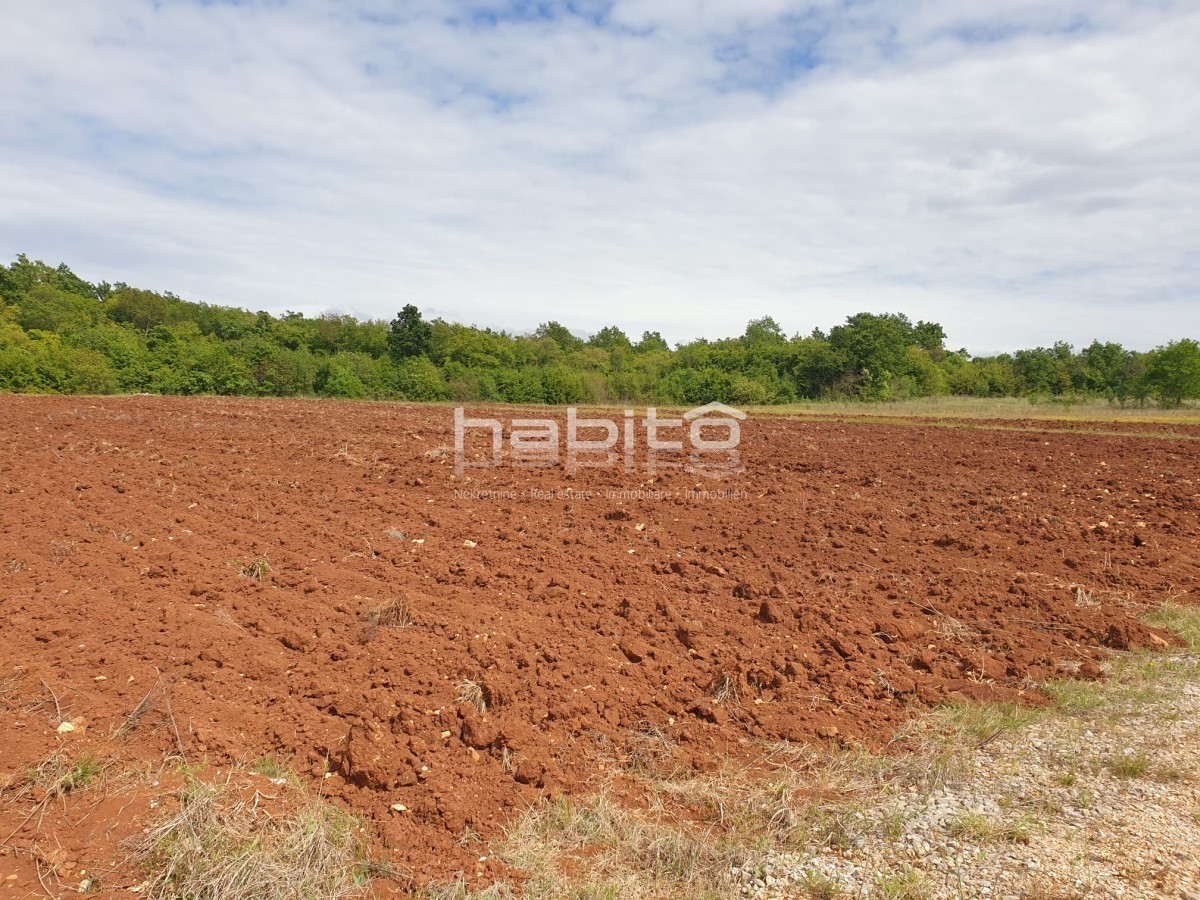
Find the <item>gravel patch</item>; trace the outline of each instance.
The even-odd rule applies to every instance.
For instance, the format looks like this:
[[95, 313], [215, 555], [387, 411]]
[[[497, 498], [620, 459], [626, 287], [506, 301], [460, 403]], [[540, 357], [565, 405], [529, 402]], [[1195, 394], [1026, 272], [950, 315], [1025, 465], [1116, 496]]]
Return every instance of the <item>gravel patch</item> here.
[[1109, 701], [1090, 712], [1057, 713], [964, 750], [963, 774], [935, 787], [898, 786], [884, 790], [883, 801], [860, 814], [850, 838], [816, 852], [769, 851], [735, 868], [732, 874], [742, 897], [995, 898], [999, 900], [1112, 897], [1200, 899], [1200, 685], [1196, 684], [1200, 661], [1192, 657], [1164, 656], [1142, 664], [1142, 675], [1153, 688], [1126, 697], [1116, 690], [1117, 709]]

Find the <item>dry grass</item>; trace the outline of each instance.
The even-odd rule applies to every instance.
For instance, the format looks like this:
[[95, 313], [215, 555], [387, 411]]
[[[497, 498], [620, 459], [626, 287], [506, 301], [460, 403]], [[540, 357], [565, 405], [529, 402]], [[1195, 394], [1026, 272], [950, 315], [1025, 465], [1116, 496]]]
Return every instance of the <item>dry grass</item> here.
[[[503, 884], [488, 893], [472, 894], [460, 883], [430, 889], [424, 896], [435, 898], [532, 897], [725, 898], [738, 890], [731, 870], [748, 863], [765, 847], [844, 847], [869, 831], [893, 836], [902, 824], [887, 798], [888, 790], [908, 778], [925, 778], [925, 765], [911, 765], [908, 756], [884, 757], [861, 751], [834, 751], [783, 744], [773, 748], [753, 766], [703, 776], [672, 769], [670, 775], [646, 773], [641, 781], [647, 788], [646, 803], [632, 809], [621, 801], [614, 785], [604, 784], [586, 798], [564, 798], [537, 806], [516, 823], [493, 852], [529, 876], [521, 891]], [[823, 898], [833, 886], [814, 875], [804, 895]], [[656, 761], [664, 752], [665, 737], [647, 734]]]
[[478, 683], [469, 679], [464, 679], [455, 686], [458, 692], [457, 702], [471, 704], [480, 714], [485, 713], [489, 705], [485, 689]]
[[[609, 791], [602, 791], [585, 800], [566, 798], [542, 805], [523, 817], [505, 839], [505, 859], [529, 875], [526, 896], [629, 897], [674, 897], [717, 898], [729, 896], [733, 887], [729, 867], [742, 861], [742, 854], [735, 846], [721, 841], [712, 829], [688, 826], [668, 818], [659, 820], [655, 810], [635, 811], [625, 808]], [[577, 877], [564, 881], [559, 864], [565, 859], [576, 864]]]
[[[753, 870], [756, 861], [781, 850], [836, 854], [863, 841], [896, 839], [905, 832], [907, 820], [896, 797], [927, 792], [977, 777], [973, 751], [1003, 735], [1052, 718], [1126, 714], [1142, 707], [1176, 682], [1197, 677], [1196, 659], [1168, 654], [1124, 654], [1111, 660], [1105, 682], [1065, 681], [1047, 685], [1052, 707], [1044, 711], [1010, 703], [949, 705], [913, 718], [883, 755], [859, 749], [775, 746], [750, 765], [706, 775], [675, 766], [670, 734], [647, 724], [630, 736], [609, 761], [614, 780], [599, 784], [590, 795], [542, 803], [518, 820], [490, 852], [529, 876], [521, 885], [501, 884], [483, 893], [472, 893], [461, 882], [428, 890], [429, 898], [578, 897], [646, 898], [731, 896], [740, 888], [736, 868]], [[952, 835], [976, 845], [1029, 843], [1038, 832], [1040, 810], [1021, 806], [1015, 815], [964, 814], [948, 824]], [[879, 872], [870, 887], [871, 897], [896, 899], [929, 897], [935, 888], [915, 871], [903, 866]], [[1147, 757], [1110, 757], [1101, 764], [1115, 778], [1191, 779], [1194, 773], [1156, 768]], [[1196, 647], [1200, 638], [1200, 611], [1167, 605], [1148, 621], [1181, 633]], [[838, 885], [816, 872], [796, 886], [797, 896], [837, 897]], [[725, 702], [736, 698], [737, 677], [724, 672], [711, 684], [710, 695]], [[940, 631], [959, 640], [973, 638], [969, 626], [943, 618]], [[466, 681], [458, 685], [462, 703], [479, 698], [478, 686]], [[1075, 787], [1077, 776], [1072, 768], [1054, 782], [1060, 790]], [[629, 783], [640, 785], [639, 802], [628, 804]], [[1088, 806], [1083, 791], [1073, 791], [1074, 804]]]
[[31, 798], [41, 805], [62, 796], [88, 788], [104, 774], [106, 764], [95, 754], [87, 751], [73, 758], [62, 751], [54, 751], [36, 765], [26, 768], [11, 778], [5, 788], [14, 790], [12, 800], [16, 802]]
[[374, 638], [380, 628], [401, 629], [409, 626], [413, 622], [411, 607], [406, 599], [391, 598], [369, 608], [362, 613], [362, 619], [364, 626], [359, 637], [359, 642], [364, 645]]
[[314, 897], [329, 900], [360, 895], [371, 873], [364, 825], [328, 802], [293, 791], [293, 809], [282, 815], [270, 815], [261, 804], [261, 795], [244, 796], [229, 784], [191, 782], [178, 795], [178, 808], [151, 828], [138, 849], [138, 855], [148, 874], [144, 895], [151, 898], [189, 898], [193, 900], [286, 900]]
[[1035, 402], [1022, 398], [929, 397], [914, 400], [876, 403], [845, 401], [814, 401], [780, 406], [752, 407], [756, 415], [821, 416], [845, 416], [879, 418], [901, 418], [918, 417], [970, 419], [1064, 420], [1082, 422], [1132, 422], [1190, 424], [1200, 423], [1200, 410], [1194, 404], [1173, 410], [1154, 406], [1114, 405], [1102, 400], [1072, 402], [1050, 401]]
[[116, 738], [125, 738], [137, 727], [147, 715], [161, 708], [163, 724], [168, 727], [173, 738], [180, 757], [186, 758], [186, 749], [171, 705], [169, 689], [159, 672], [155, 682], [116, 732]]
[[21, 682], [23, 678], [23, 672], [6, 679], [0, 679], [0, 703], [6, 706], [10, 705], [19, 698], [19, 690]]
[[738, 676], [733, 673], [723, 672], [717, 676], [710, 688], [710, 693], [715, 701], [722, 704], [739, 702], [740, 696], [740, 684]]
[[404, 628], [413, 622], [410, 604], [404, 599], [393, 598], [382, 602], [366, 611], [363, 618], [367, 625], [373, 627]]
[[657, 778], [670, 777], [678, 771], [679, 765], [674, 758], [675, 744], [661, 728], [646, 723], [628, 734], [624, 743], [623, 756], [618, 762], [636, 775], [649, 778]]
[[934, 631], [940, 636], [947, 640], [966, 645], [975, 644], [979, 638], [979, 631], [954, 617], [942, 615], [938, 619]]

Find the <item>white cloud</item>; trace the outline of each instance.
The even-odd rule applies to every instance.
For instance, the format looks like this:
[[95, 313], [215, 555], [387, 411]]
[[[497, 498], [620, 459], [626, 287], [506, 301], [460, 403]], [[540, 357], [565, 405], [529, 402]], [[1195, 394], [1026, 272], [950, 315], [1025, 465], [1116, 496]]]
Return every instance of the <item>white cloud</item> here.
[[982, 352], [1100, 336], [1142, 348], [1200, 330], [1195, 237], [1200, 227], [1200, 13], [1187, 4], [1131, 0], [858, 2], [620, 0], [615, 5], [537, 15], [496, 4], [473, 7], [430, 0], [395, 10], [384, 2], [219, 4], [66, 1], [10, 15], [0, 48], [9, 83], [0, 97], [0, 253], [66, 261], [89, 279], [122, 280], [203, 300], [276, 310], [334, 308], [388, 319], [406, 301], [448, 318], [521, 330], [553, 317], [582, 332], [615, 322], [634, 334], [651, 327], [674, 339], [740, 333], [748, 317], [771, 313], [791, 332], [829, 326], [860, 309], [891, 310], [944, 323], [952, 343]]

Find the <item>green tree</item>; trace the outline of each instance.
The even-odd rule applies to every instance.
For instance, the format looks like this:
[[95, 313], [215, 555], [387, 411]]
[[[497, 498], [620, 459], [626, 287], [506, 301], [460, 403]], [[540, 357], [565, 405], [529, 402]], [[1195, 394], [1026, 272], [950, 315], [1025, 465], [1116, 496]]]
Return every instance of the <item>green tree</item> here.
[[1185, 399], [1200, 397], [1200, 344], [1191, 339], [1183, 339], [1155, 349], [1148, 360], [1145, 376], [1145, 383], [1164, 406], [1179, 407]]
[[615, 326], [606, 326], [591, 336], [587, 342], [588, 346], [611, 351], [621, 349], [628, 350], [632, 349], [632, 344], [624, 332]]
[[549, 339], [555, 342], [562, 351], [569, 352], [583, 348], [584, 342], [573, 334], [563, 325], [554, 320], [539, 325], [534, 333], [534, 337], [539, 340]]
[[791, 347], [791, 372], [797, 391], [801, 396], [811, 399], [818, 399], [825, 393], [829, 392], [846, 370], [847, 362], [844, 356], [834, 349], [824, 337], [813, 337], [794, 340]]
[[782, 344], [786, 342], [786, 337], [778, 324], [770, 315], [757, 319], [751, 320], [748, 324], [742, 339], [748, 346], [753, 347], [768, 344]]
[[935, 322], [918, 321], [917, 325], [913, 329], [913, 338], [915, 346], [927, 352], [934, 361], [940, 360], [945, 351], [945, 333], [943, 327]]
[[850, 374], [857, 378], [857, 392], [865, 399], [887, 399], [891, 380], [903, 372], [906, 364], [907, 348], [917, 345], [912, 324], [904, 314], [884, 314], [860, 313], [848, 318], [845, 324], [832, 329], [829, 336], [830, 347], [847, 359]]
[[17, 321], [26, 331], [37, 330], [52, 332], [69, 332], [92, 325], [98, 320], [100, 309], [98, 301], [94, 298], [68, 292], [48, 283], [37, 283], [19, 299]]
[[168, 322], [169, 307], [167, 299], [162, 295], [149, 291], [127, 288], [114, 294], [105, 302], [104, 309], [108, 316], [115, 322], [132, 324], [143, 332], [148, 332], [151, 328]]
[[430, 351], [432, 330], [430, 324], [424, 321], [418, 308], [414, 305], [408, 303], [391, 323], [387, 339], [387, 346], [392, 359], [398, 363], [404, 360], [427, 355]]
[[335, 358], [329, 365], [327, 374], [320, 392], [326, 396], [357, 399], [366, 398], [367, 390], [359, 377], [354, 373], [346, 362], [339, 358]]
[[1115, 396], [1123, 392], [1124, 382], [1130, 354], [1120, 344], [1109, 342], [1105, 343], [1095, 340], [1081, 352], [1083, 385], [1086, 390], [1109, 393]]
[[433, 401], [447, 399], [448, 391], [442, 373], [429, 359], [423, 356], [415, 356], [405, 360], [396, 367], [396, 385], [399, 395], [406, 399], [421, 401]]
[[670, 348], [666, 341], [658, 331], [644, 331], [638, 343], [634, 346], [634, 350], [638, 353], [646, 353], [658, 351], [669, 352]]
[[80, 330], [71, 336], [71, 341], [74, 346], [95, 351], [107, 359], [115, 373], [117, 384], [115, 389], [125, 392], [140, 392], [149, 390], [151, 383], [152, 357], [147, 346], [147, 338], [132, 327], [119, 325], [108, 321], [102, 321], [95, 326]]
[[0, 265], [0, 301], [17, 302], [37, 285], [47, 285], [68, 294], [95, 300], [98, 296], [97, 290], [90, 284], [77, 276], [65, 263], [54, 268], [41, 261], [30, 261], [25, 254], [19, 254], [16, 260], [9, 266]]

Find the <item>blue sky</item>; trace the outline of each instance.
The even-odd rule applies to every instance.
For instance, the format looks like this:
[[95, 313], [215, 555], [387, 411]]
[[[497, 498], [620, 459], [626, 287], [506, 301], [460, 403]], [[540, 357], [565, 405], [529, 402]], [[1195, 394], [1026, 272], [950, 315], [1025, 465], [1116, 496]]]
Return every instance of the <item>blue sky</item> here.
[[1142, 349], [1200, 331], [1200, 5], [1166, 0], [813, 0], [612, 0], [258, 2], [26, 0], [10, 6], [1, 38], [0, 254], [67, 262], [88, 279], [128, 282], [215, 303], [388, 318], [410, 301], [432, 316], [524, 332], [553, 317], [584, 334], [613, 323], [634, 335], [653, 328], [672, 340], [739, 334], [748, 319], [771, 313], [790, 334], [830, 326], [857, 310], [896, 311], [944, 323], [952, 344], [980, 352], [1099, 337]]

